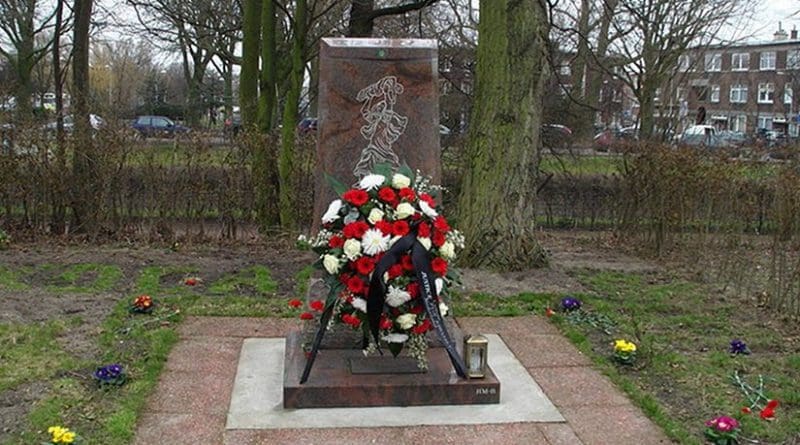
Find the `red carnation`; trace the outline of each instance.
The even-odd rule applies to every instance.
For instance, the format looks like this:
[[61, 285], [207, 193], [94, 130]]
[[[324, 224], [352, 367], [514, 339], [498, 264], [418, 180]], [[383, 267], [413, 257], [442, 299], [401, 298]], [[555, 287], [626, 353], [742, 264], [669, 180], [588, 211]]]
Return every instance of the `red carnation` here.
[[288, 305], [294, 308], [298, 308], [301, 307], [303, 303], [298, 299], [293, 299], [289, 301]]
[[342, 247], [344, 243], [344, 240], [340, 237], [338, 235], [334, 235], [329, 239], [328, 246], [333, 249]]
[[344, 323], [349, 325], [355, 328], [359, 327], [361, 323], [361, 320], [357, 317], [354, 316], [350, 314], [344, 313], [341, 318]]
[[766, 420], [773, 420], [775, 411], [779, 403], [777, 400], [770, 400], [764, 409], [760, 411], [760, 418]]
[[379, 328], [382, 330], [387, 330], [391, 328], [393, 324], [391, 320], [385, 317], [383, 317], [380, 322]]
[[362, 275], [369, 275], [375, 267], [375, 263], [373, 259], [369, 257], [364, 256], [359, 258], [354, 262], [354, 266], [358, 273]]
[[420, 304], [418, 305], [416, 305], [410, 308], [409, 312], [417, 315], [421, 314], [424, 310], [424, 307]]
[[315, 317], [314, 316], [312, 313], [308, 312], [304, 312], [300, 314], [299, 318], [303, 320], [311, 320]]
[[342, 197], [344, 200], [356, 206], [360, 206], [364, 204], [368, 201], [369, 197], [366, 191], [358, 189], [350, 189], [343, 194]]
[[423, 193], [419, 195], [419, 199], [426, 202], [433, 209], [436, 205], [435, 201], [431, 196], [426, 193]]
[[448, 224], [446, 220], [443, 216], [437, 216], [434, 220], [433, 224], [435, 228], [445, 233], [449, 231], [450, 230], [450, 226]]
[[376, 222], [374, 226], [381, 231], [383, 235], [390, 235], [392, 232], [393, 227], [392, 223], [389, 222], [384, 220], [378, 220], [380, 221]]
[[346, 287], [354, 294], [359, 295], [363, 293], [366, 289], [366, 285], [362, 279], [356, 276], [353, 276], [348, 279], [346, 283]]
[[420, 335], [425, 333], [429, 330], [430, 330], [432, 324], [431, 323], [429, 319], [425, 319], [420, 325], [417, 325], [412, 328], [412, 333], [415, 334]]
[[445, 260], [440, 257], [435, 257], [431, 262], [431, 269], [437, 274], [441, 276], [445, 276], [447, 272], [448, 264]]
[[418, 225], [417, 229], [417, 233], [419, 237], [430, 237], [431, 231], [430, 225], [426, 222], [422, 222]]
[[402, 275], [403, 275], [404, 270], [402, 264], [398, 263], [393, 265], [388, 269], [388, 270], [389, 279], [394, 279]]
[[410, 282], [406, 287], [406, 291], [408, 292], [412, 299], [414, 299], [418, 297], [420, 288], [418, 283], [416, 282]]
[[309, 307], [313, 310], [318, 311], [322, 311], [324, 308], [324, 303], [320, 300], [315, 300], [310, 302]]
[[431, 239], [434, 246], [439, 247], [440, 247], [445, 243], [446, 239], [444, 233], [438, 230], [434, 230], [434, 233]]
[[382, 187], [378, 192], [378, 198], [382, 201], [391, 204], [392, 206], [396, 205], [398, 200], [395, 191], [390, 187]]
[[400, 263], [405, 271], [413, 271], [414, 267], [411, 256], [407, 254], [400, 257]]
[[398, 194], [400, 198], [407, 201], [412, 202], [415, 200], [416, 196], [415, 192], [410, 188], [406, 187], [406, 188], [399, 189]]
[[410, 230], [410, 225], [405, 221], [401, 220], [393, 223], [392, 228], [392, 234], [396, 236], [404, 236], [408, 234]]
[[343, 231], [345, 238], [358, 238], [360, 239], [369, 228], [369, 226], [366, 222], [362, 221], [355, 221], [344, 226]]

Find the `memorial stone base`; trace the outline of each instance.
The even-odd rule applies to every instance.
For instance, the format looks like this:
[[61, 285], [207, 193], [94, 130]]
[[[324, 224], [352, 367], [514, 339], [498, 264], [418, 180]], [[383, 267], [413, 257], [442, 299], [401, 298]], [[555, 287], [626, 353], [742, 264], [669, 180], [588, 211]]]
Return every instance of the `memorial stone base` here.
[[365, 357], [360, 349], [320, 349], [307, 382], [301, 385], [300, 378], [306, 363], [306, 357], [302, 348], [303, 334], [297, 331], [290, 334], [286, 340], [283, 397], [283, 406], [287, 409], [313, 408], [402, 406], [496, 404], [500, 402], [500, 383], [490, 368], [483, 379], [462, 379], [455, 374], [445, 348], [433, 347], [428, 350], [428, 370], [423, 372], [415, 368], [417, 363], [408, 357], [394, 357], [387, 351], [381, 357]]

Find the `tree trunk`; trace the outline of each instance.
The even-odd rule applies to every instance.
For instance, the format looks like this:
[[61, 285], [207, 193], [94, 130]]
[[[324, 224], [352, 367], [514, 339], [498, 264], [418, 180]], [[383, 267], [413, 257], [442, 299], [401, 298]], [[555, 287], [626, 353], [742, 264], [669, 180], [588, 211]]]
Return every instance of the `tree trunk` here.
[[304, 49], [306, 30], [306, 21], [307, 7], [306, 0], [297, 0], [294, 21], [294, 27], [292, 53], [291, 57], [292, 65], [290, 76], [290, 87], [287, 94], [284, 108], [281, 147], [278, 162], [279, 186], [279, 210], [281, 225], [284, 229], [293, 229], [295, 225], [295, 218], [296, 210], [292, 180], [294, 172], [295, 128], [297, 123], [299, 104], [303, 80], [304, 68]]
[[55, 171], [58, 178], [54, 184], [53, 212], [51, 226], [51, 233], [60, 234], [64, 233], [66, 221], [67, 191], [65, 185], [69, 183], [64, 178], [66, 171], [66, 145], [63, 121], [63, 90], [61, 60], [61, 51], [60, 40], [63, 22], [63, 0], [57, 0], [56, 7], [52, 53], [56, 122], [56, 166]]
[[75, 0], [74, 5], [75, 21], [73, 31], [73, 62], [72, 111], [74, 122], [74, 138], [75, 146], [73, 160], [73, 192], [72, 201], [75, 230], [92, 234], [98, 229], [101, 203], [100, 196], [101, 189], [98, 176], [97, 156], [94, 151], [89, 118], [89, 35], [92, 10], [92, 0]]
[[274, 125], [274, 116], [276, 104], [276, 27], [275, 8], [273, 0], [265, 0], [262, 7], [261, 24], [261, 38], [262, 42], [261, 51], [261, 58], [262, 64], [260, 76], [260, 90], [258, 116], [258, 123], [260, 131], [264, 133], [269, 132]]
[[469, 166], [463, 180], [459, 202], [459, 226], [464, 232], [466, 243], [462, 258], [464, 264], [471, 267], [487, 267], [504, 270], [516, 270], [544, 264], [546, 260], [543, 250], [535, 239], [535, 207], [541, 115], [541, 101], [546, 70], [546, 43], [547, 29], [544, 10], [540, 2], [499, 0], [491, 5], [481, 1], [475, 96], [468, 149]]
[[597, 66], [605, 63], [605, 59], [609, 44], [609, 29], [618, 0], [604, 0], [603, 14], [601, 19], [594, 64], [596, 68], [590, 70], [589, 80], [586, 95], [586, 102], [591, 106], [600, 109], [601, 105], [599, 101], [599, 92], [602, 85], [602, 80], [607, 74]]
[[242, 59], [240, 76], [239, 95], [240, 106], [243, 128], [247, 131], [254, 129], [257, 123], [258, 111], [259, 48], [261, 33], [260, 23], [262, 12], [262, 0], [243, 0], [243, 21], [242, 30], [243, 34], [242, 49]]
[[576, 136], [581, 137], [585, 137], [590, 135], [592, 130], [594, 121], [593, 117], [594, 113], [593, 104], [586, 101], [587, 93], [587, 88], [590, 82], [590, 72], [588, 69], [590, 62], [590, 50], [588, 41], [590, 32], [589, 23], [591, 8], [589, 0], [581, 0], [581, 7], [578, 26], [578, 43], [576, 55], [572, 67], [572, 85], [573, 97], [578, 98], [577, 109], [577, 115]]

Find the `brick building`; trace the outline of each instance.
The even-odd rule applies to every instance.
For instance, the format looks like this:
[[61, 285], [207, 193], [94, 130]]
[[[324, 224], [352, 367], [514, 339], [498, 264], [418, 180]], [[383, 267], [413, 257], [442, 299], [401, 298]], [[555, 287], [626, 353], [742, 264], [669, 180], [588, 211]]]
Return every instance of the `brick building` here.
[[800, 91], [800, 40], [795, 29], [789, 34], [779, 27], [772, 41], [724, 46], [710, 47], [695, 51], [680, 57], [678, 71], [686, 74], [685, 79], [673, 92], [677, 101], [684, 109], [681, 123], [684, 127], [695, 122], [702, 106], [705, 110], [705, 123], [714, 125], [721, 129], [753, 134], [760, 129], [776, 131], [794, 137], [798, 137], [798, 115], [800, 108], [793, 92]]

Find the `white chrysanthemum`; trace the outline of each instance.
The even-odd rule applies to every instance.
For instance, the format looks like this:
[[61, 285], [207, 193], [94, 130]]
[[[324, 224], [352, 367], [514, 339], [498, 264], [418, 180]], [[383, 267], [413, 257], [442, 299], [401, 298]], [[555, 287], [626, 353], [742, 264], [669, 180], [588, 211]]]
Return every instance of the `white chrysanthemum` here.
[[339, 212], [342, 206], [342, 201], [339, 199], [335, 199], [337, 200], [332, 201], [324, 215], [321, 218], [323, 223], [330, 223], [334, 221], [339, 218]]
[[442, 317], [447, 316], [449, 312], [449, 308], [444, 302], [440, 302], [439, 305], [439, 310]]
[[419, 202], [419, 206], [422, 212], [427, 216], [431, 218], [434, 218], [438, 216], [438, 212], [434, 209], [425, 201], [420, 200]]
[[453, 243], [447, 240], [439, 249], [441, 255], [445, 260], [449, 261], [455, 258], [455, 247]]
[[333, 275], [337, 274], [340, 268], [340, 263], [339, 258], [333, 255], [327, 254], [323, 256], [323, 265], [325, 269], [329, 274]]
[[376, 174], [369, 174], [360, 180], [359, 187], [364, 190], [372, 190], [377, 188], [381, 186], [385, 181], [385, 176]]
[[343, 250], [346, 257], [351, 261], [356, 259], [361, 256], [361, 244], [358, 240], [354, 239], [349, 239], [345, 241], [343, 246]]
[[411, 183], [411, 179], [406, 176], [398, 173], [393, 175], [392, 180], [392, 187], [399, 189], [409, 187]]
[[401, 329], [406, 330], [411, 329], [416, 323], [416, 314], [411, 313], [407, 313], [397, 317], [396, 321], [398, 325]]
[[367, 218], [370, 223], [375, 224], [379, 221], [383, 219], [384, 215], [385, 215], [384, 212], [377, 208], [373, 208], [370, 212]]
[[367, 311], [367, 301], [364, 299], [356, 297], [352, 299], [350, 303], [354, 308], [364, 313], [368, 312]]
[[388, 235], [384, 235], [379, 229], [369, 229], [364, 234], [362, 238], [362, 247], [364, 252], [368, 255], [374, 255], [388, 250], [390, 237]]
[[392, 307], [398, 307], [410, 300], [411, 298], [410, 294], [406, 291], [400, 288], [390, 285], [386, 297], [386, 304]]
[[417, 239], [422, 246], [427, 250], [430, 250], [431, 246], [431, 239], [428, 237], [421, 237]]
[[399, 333], [392, 333], [382, 337], [382, 341], [383, 340], [388, 343], [405, 343], [408, 339], [408, 335]]
[[417, 212], [415, 209], [410, 203], [403, 202], [398, 205], [395, 210], [395, 215], [394, 213], [395, 218], [399, 220], [407, 218]]
[[444, 287], [444, 280], [440, 278], [436, 278], [434, 282], [436, 289], [436, 291], [437, 295], [441, 295], [442, 291]]

